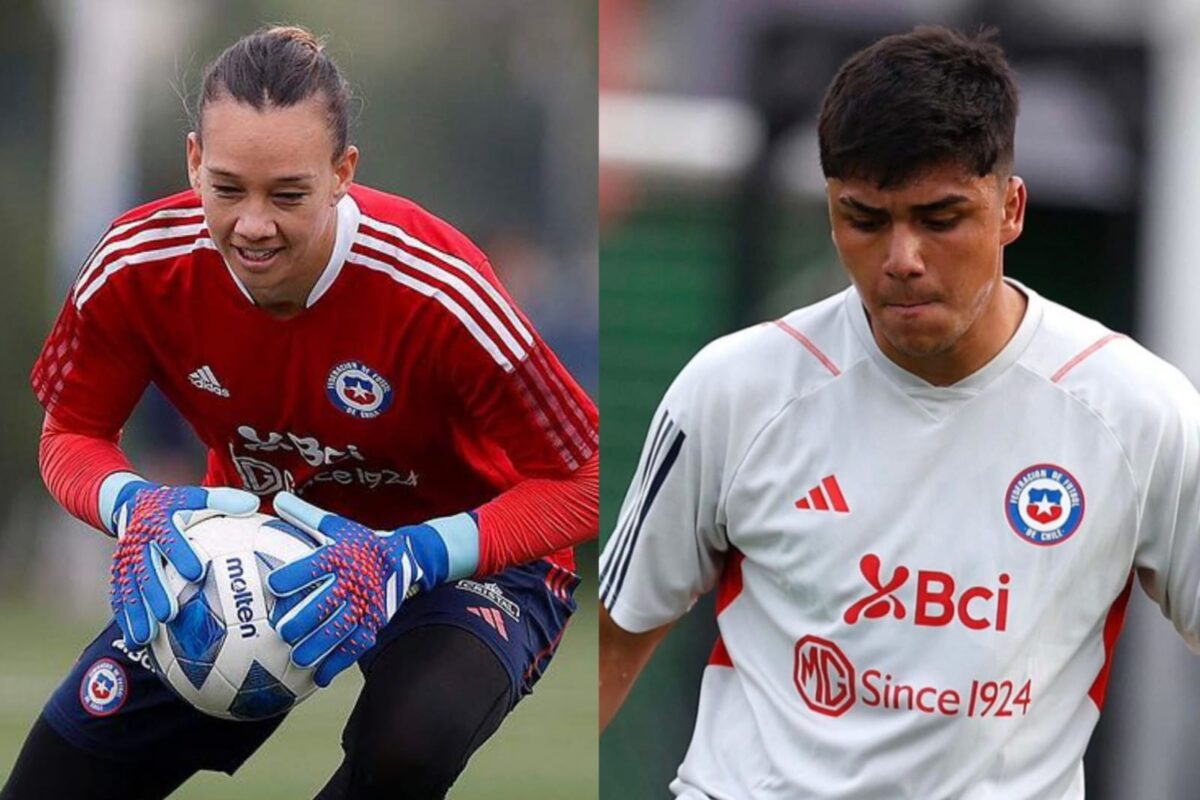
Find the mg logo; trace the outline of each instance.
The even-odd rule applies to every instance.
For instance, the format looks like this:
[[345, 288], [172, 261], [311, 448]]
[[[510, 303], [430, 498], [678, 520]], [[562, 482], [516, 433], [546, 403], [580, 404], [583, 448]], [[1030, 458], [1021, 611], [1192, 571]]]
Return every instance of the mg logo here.
[[855, 701], [855, 671], [852, 663], [834, 642], [814, 636], [806, 636], [797, 642], [795, 649], [794, 681], [799, 692], [807, 705], [814, 711], [832, 717], [840, 716], [852, 707]]

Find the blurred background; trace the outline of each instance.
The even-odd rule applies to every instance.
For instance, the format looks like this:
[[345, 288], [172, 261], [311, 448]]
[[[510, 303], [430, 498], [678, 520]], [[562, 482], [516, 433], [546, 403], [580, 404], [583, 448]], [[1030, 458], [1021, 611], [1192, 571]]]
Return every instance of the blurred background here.
[[[295, 0], [14, 0], [0, 4], [0, 232], [5, 245], [6, 286], [0, 298], [0, 530], [0, 775], [1, 784], [42, 704], [107, 616], [107, 564], [112, 542], [66, 516], [50, 499], [37, 474], [37, 444], [42, 414], [28, 386], [29, 371], [79, 264], [114, 217], [133, 206], [186, 187], [183, 139], [189, 127], [183, 101], [194, 97], [204, 67], [233, 41], [263, 24], [298, 23], [323, 36], [357, 95], [353, 138], [362, 151], [360, 181], [413, 199], [463, 231], [488, 253], [501, 278], [557, 354], [594, 398], [597, 388], [596, 0], [465, 0], [333, 3]], [[596, 797], [595, 547], [592, 543], [577, 554], [584, 573], [580, 609], [546, 678], [470, 765], [451, 797]], [[301, 706], [235, 780], [207, 774], [186, 785], [176, 797], [311, 797], [340, 761], [339, 732], [359, 686], [354, 674]], [[192, 435], [158, 396], [149, 393], [125, 435], [133, 461], [146, 475], [166, 481], [196, 481], [203, 473], [203, 458]]]
[[[848, 284], [830, 240], [814, 124], [823, 92], [843, 59], [878, 38], [924, 23], [942, 23], [965, 29], [996, 25], [1022, 90], [1015, 167], [1030, 189], [1025, 233], [1007, 252], [1006, 271], [1039, 292], [1139, 339], [1200, 382], [1200, 271], [1195, 266], [1200, 164], [1200, 5], [1191, 0], [1057, 0], [604, 0], [600, 6], [600, 142], [601, 363], [604, 391], [602, 538], [611, 531], [657, 401], [678, 370], [709, 339], [825, 297]], [[1179, 800], [1195, 797], [1200, 768], [1191, 750], [1200, 732], [1200, 662], [1139, 590], [1116, 654], [1107, 706], [1086, 760], [1089, 798]], [[601, 742], [603, 798], [663, 797], [690, 739], [700, 675], [716, 636], [711, 597], [694, 608], [670, 633]]]

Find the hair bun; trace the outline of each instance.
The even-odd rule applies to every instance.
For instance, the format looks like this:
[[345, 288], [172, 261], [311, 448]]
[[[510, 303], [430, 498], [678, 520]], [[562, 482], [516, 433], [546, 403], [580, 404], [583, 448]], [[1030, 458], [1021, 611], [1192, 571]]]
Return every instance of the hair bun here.
[[350, 87], [334, 62], [324, 51], [324, 40], [299, 25], [273, 25], [260, 28], [231, 44], [205, 71], [194, 117], [196, 133], [201, 132], [205, 106], [224, 98], [261, 110], [268, 107], [288, 108], [315, 96], [323, 105], [329, 121], [335, 155], [340, 158], [349, 144], [349, 117]]
[[285, 26], [275, 26], [268, 29], [264, 32], [267, 37], [278, 37], [293, 41], [312, 49], [316, 54], [323, 51], [324, 45], [312, 32], [300, 26], [287, 25]]

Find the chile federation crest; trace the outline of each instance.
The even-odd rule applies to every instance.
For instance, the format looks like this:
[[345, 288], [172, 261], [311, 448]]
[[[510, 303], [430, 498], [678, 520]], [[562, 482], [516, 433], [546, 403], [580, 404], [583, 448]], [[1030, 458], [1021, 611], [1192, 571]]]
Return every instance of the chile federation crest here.
[[1021, 471], [1009, 485], [1005, 498], [1006, 516], [1014, 532], [1023, 539], [1035, 545], [1048, 546], [1060, 544], [1072, 536], [1079, 528], [1085, 509], [1085, 498], [1080, 484], [1067, 470], [1052, 464], [1038, 464]]
[[353, 417], [367, 419], [377, 417], [389, 407], [393, 398], [393, 391], [389, 383], [381, 374], [359, 361], [348, 361], [335, 366], [329, 374], [326, 385], [327, 395], [334, 406]]
[[123, 667], [111, 658], [100, 658], [85, 673], [80, 685], [79, 698], [81, 704], [88, 714], [99, 717], [108, 716], [116, 712], [123, 706], [127, 696], [127, 679]]

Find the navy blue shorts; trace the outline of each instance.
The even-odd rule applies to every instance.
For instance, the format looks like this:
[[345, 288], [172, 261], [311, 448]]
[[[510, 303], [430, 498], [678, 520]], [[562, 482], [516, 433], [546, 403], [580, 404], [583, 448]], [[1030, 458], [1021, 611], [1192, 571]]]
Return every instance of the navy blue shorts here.
[[[121, 761], [192, 758], [197, 769], [232, 773], [278, 728], [283, 716], [259, 722], [228, 721], [202, 714], [177, 697], [153, 672], [149, 659], [143, 651], [127, 649], [115, 620], [86, 648], [67, 677], [48, 702], [42, 714], [53, 729], [75, 746], [97, 755]], [[445, 584], [408, 600], [387, 626], [379, 632], [377, 645], [360, 659], [359, 668], [367, 671], [375, 654], [406, 631], [429, 625], [450, 625], [469, 631], [491, 648], [513, 681], [512, 705], [529, 692], [545, 670], [576, 607], [572, 594], [578, 583], [577, 575], [541, 560], [477, 580], [467, 579]]]

